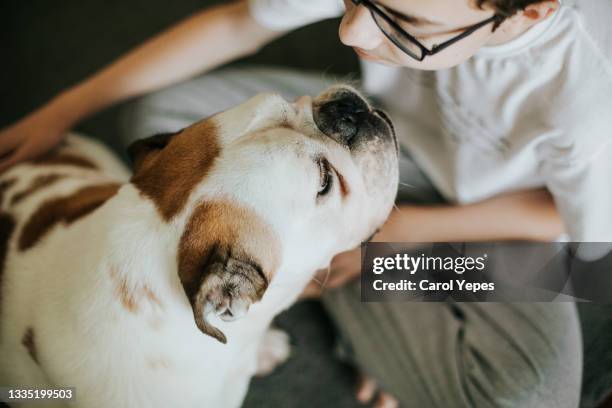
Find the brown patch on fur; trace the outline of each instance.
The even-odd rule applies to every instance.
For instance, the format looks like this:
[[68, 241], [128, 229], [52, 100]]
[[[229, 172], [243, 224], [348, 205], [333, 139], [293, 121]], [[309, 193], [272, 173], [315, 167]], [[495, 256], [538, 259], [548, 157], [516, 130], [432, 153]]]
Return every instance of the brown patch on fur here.
[[152, 304], [158, 307], [162, 307], [162, 303], [159, 299], [146, 284], [133, 287], [129, 284], [127, 278], [119, 273], [116, 268], [110, 268], [110, 274], [111, 278], [114, 283], [117, 295], [123, 307], [131, 313], [137, 313], [139, 309], [139, 305], [144, 298], [145, 298]]
[[125, 277], [119, 276], [119, 273], [115, 269], [111, 269], [110, 273], [112, 278], [115, 283], [116, 292], [124, 308], [133, 313], [137, 312], [137, 305], [135, 301], [134, 296], [128, 285], [127, 279]]
[[97, 165], [87, 158], [75, 154], [67, 153], [63, 153], [51, 152], [32, 161], [32, 163], [38, 164], [51, 165], [65, 165], [79, 167], [89, 169], [98, 169]]
[[14, 231], [15, 227], [15, 222], [13, 218], [8, 214], [0, 212], [0, 306], [2, 303], [2, 283], [3, 275], [6, 259], [8, 252], [10, 240]]
[[152, 303], [156, 304], [157, 306], [161, 306], [161, 302], [157, 296], [151, 291], [152, 290], [145, 285], [144, 285], [142, 289], [143, 292], [145, 297]]
[[61, 222], [68, 225], [94, 211], [109, 199], [116, 194], [121, 184], [112, 183], [100, 185], [88, 186], [80, 189], [68, 196], [50, 200], [42, 204], [30, 218], [24, 226], [19, 241], [19, 250], [24, 251], [32, 247], [49, 231], [57, 224]]
[[245, 299], [251, 304], [261, 299], [274, 272], [280, 263], [281, 245], [279, 239], [270, 226], [248, 208], [231, 203], [218, 201], [201, 203], [194, 211], [180, 240], [178, 255], [178, 274], [187, 296], [193, 309], [196, 324], [203, 332], [225, 343], [225, 336], [217, 329], [207, 323], [203, 315], [206, 302], [212, 301], [212, 297], [224, 296]]
[[8, 179], [0, 181], [0, 205], [2, 205], [3, 200], [5, 192], [9, 189], [16, 183], [16, 179]]
[[22, 338], [21, 342], [27, 350], [30, 356], [36, 364], [39, 364], [35, 342], [34, 332], [32, 327], [28, 327]]
[[41, 175], [32, 180], [31, 184], [25, 189], [16, 193], [11, 199], [11, 205], [15, 205], [17, 204], [30, 195], [40, 190], [53, 184], [59, 180], [66, 177], [66, 175], [58, 174], [49, 174], [47, 175]]
[[183, 209], [191, 192], [204, 178], [211, 168], [215, 158], [219, 155], [221, 149], [218, 142], [216, 125], [210, 119], [196, 123], [168, 139], [167, 145], [148, 151], [144, 157], [140, 159], [135, 169], [131, 182], [147, 197], [153, 201], [164, 219], [168, 221]]
[[229, 202], [205, 202], [199, 205], [193, 212], [180, 241], [178, 258], [179, 262], [179, 276], [184, 284], [197, 284], [202, 271], [198, 268], [210, 257], [212, 251], [222, 248], [230, 248], [233, 256], [244, 256], [253, 260], [257, 260], [267, 280], [270, 280], [280, 261], [280, 242], [278, 238], [269, 226], [249, 209]]

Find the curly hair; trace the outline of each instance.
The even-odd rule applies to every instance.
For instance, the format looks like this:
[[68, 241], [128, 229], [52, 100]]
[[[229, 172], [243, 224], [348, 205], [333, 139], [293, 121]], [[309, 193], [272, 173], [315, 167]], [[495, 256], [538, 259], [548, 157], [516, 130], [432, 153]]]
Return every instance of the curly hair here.
[[507, 18], [512, 16], [519, 11], [524, 9], [529, 5], [543, 2], [545, 0], [476, 0], [476, 4], [481, 9], [484, 5], [488, 5], [492, 7], [500, 18]]
[[519, 11], [523, 10], [529, 5], [543, 2], [544, 0], [475, 0], [477, 7], [482, 8], [486, 5], [491, 6], [495, 12], [497, 19], [494, 24], [493, 31], [495, 31], [503, 22], [507, 18], [511, 17]]

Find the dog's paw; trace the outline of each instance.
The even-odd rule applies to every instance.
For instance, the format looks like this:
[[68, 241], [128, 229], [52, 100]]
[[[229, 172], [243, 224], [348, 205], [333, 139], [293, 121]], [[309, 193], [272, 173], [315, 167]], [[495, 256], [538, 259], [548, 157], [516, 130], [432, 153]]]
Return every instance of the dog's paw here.
[[270, 374], [278, 366], [286, 361], [290, 354], [290, 340], [288, 334], [278, 329], [269, 328], [265, 334], [259, 346], [257, 358], [257, 376], [265, 376]]

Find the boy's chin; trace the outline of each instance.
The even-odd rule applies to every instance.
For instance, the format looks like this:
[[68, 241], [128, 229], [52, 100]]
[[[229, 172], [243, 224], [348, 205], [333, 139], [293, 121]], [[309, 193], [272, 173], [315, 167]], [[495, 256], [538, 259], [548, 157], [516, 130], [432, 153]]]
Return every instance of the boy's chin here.
[[357, 55], [361, 58], [370, 62], [391, 67], [403, 67], [420, 70], [431, 71], [447, 69], [457, 66], [468, 60], [471, 56], [460, 58], [440, 58], [438, 55], [427, 57], [422, 61], [418, 61], [408, 56], [400, 56], [394, 55], [386, 57], [367, 55], [363, 55], [358, 51], [356, 50]]
[[455, 67], [463, 63], [469, 59], [469, 58], [458, 60], [446, 60], [430, 59], [426, 58], [425, 60], [420, 62], [415, 60], [410, 61], [406, 60], [399, 62], [395, 63], [396, 66], [402, 66], [408, 68], [429, 71], [443, 70]]
[[377, 60], [372, 60], [372, 62], [387, 66], [392, 67], [400, 67], [405, 66], [399, 63], [383, 59], [375, 59]]

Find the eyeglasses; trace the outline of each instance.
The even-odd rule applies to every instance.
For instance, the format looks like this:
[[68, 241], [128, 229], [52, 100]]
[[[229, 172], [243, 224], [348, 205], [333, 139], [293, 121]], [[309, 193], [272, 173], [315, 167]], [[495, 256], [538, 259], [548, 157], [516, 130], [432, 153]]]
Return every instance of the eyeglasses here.
[[362, 5], [368, 9], [379, 28], [388, 39], [405, 53], [418, 61], [423, 61], [425, 57], [435, 55], [450, 46], [474, 33], [481, 28], [493, 22], [497, 24], [502, 21], [502, 17], [496, 15], [470, 27], [460, 34], [440, 44], [435, 45], [430, 49], [417, 40], [416, 38], [407, 32], [396, 22], [396, 18], [390, 15], [379, 6], [369, 0], [350, 0], [357, 6]]

